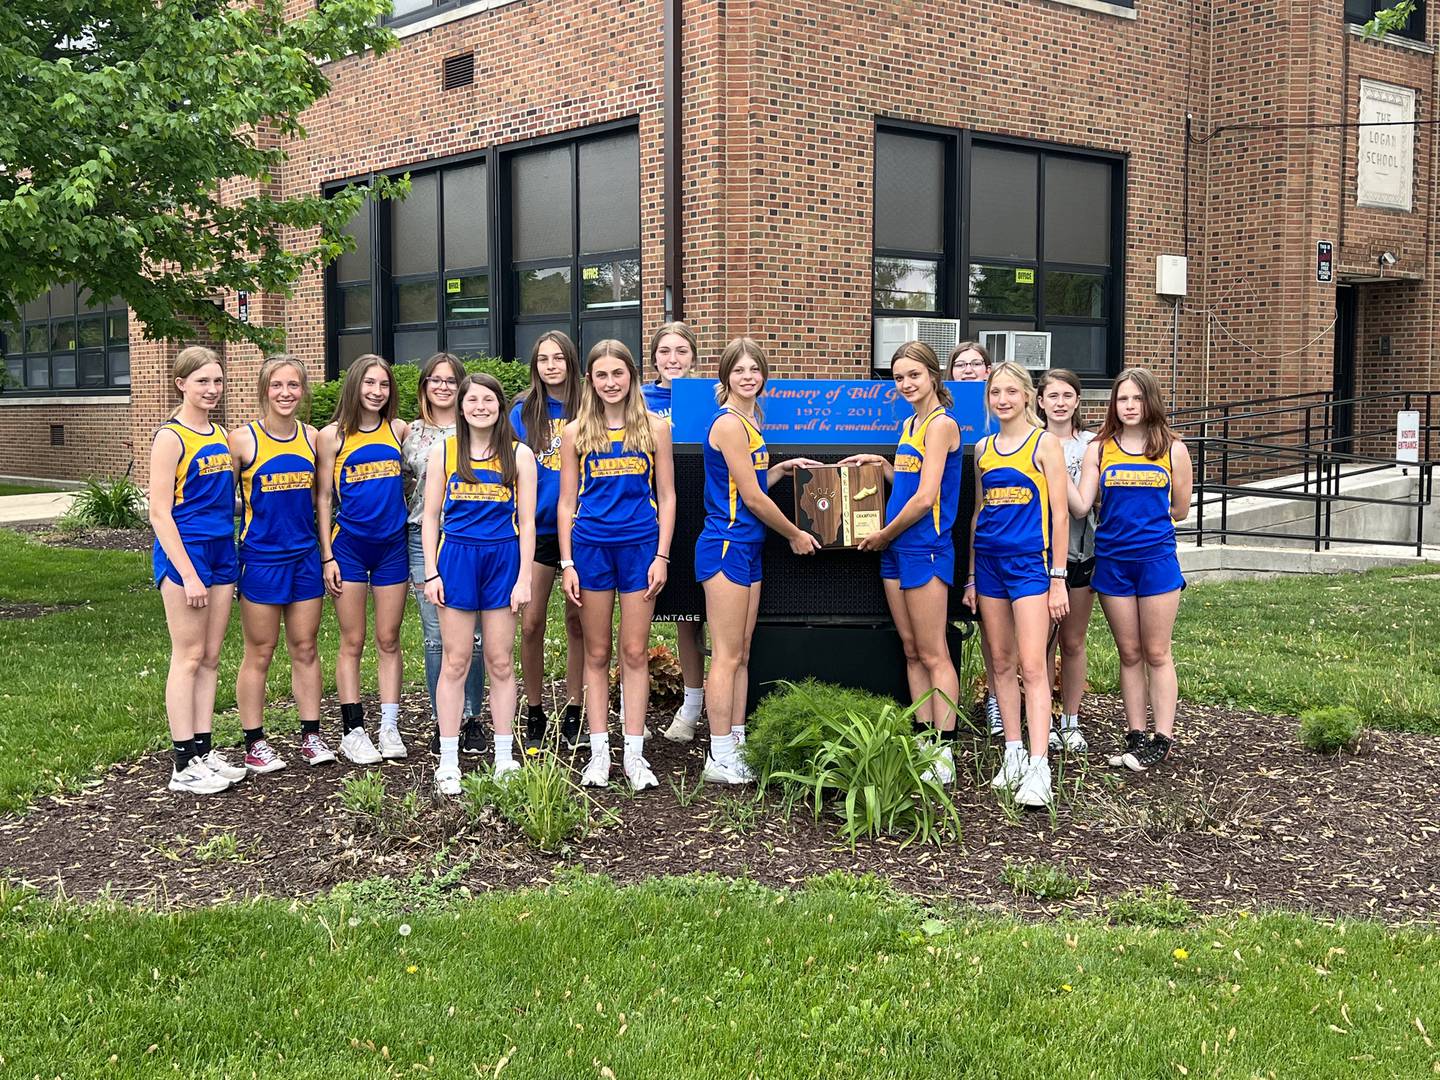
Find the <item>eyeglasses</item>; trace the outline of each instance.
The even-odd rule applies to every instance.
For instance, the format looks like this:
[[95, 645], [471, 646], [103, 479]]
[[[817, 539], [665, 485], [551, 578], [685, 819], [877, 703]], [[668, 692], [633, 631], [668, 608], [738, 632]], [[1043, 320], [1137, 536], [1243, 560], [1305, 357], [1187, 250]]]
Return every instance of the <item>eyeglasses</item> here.
[[964, 370], [969, 369], [982, 370], [987, 366], [983, 361], [975, 360], [961, 360], [956, 362], [954, 367]]
[[437, 388], [445, 388], [454, 389], [458, 388], [458, 380], [451, 378], [445, 378], [432, 376], [427, 381], [430, 386]]

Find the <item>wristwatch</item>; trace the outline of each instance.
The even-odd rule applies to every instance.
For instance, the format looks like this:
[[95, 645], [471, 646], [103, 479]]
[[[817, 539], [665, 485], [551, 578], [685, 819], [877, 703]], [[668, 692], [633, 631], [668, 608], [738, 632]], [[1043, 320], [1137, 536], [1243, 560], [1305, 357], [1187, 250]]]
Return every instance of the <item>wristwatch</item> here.
[[559, 564], [562, 571], [566, 569], [572, 568], [576, 566], [574, 560], [566, 559], [562, 559]]
[[1065, 568], [1055, 568], [1051, 567], [1048, 571], [1049, 578], [1054, 579], [1066, 579], [1068, 576], [1068, 570]]

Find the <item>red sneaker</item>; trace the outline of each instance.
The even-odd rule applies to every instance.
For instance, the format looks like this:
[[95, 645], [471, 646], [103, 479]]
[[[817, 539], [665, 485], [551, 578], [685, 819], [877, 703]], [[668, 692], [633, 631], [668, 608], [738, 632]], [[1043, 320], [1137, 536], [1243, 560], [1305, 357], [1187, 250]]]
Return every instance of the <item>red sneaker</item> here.
[[336, 757], [322, 737], [317, 733], [304, 734], [301, 741], [300, 750], [302, 757], [308, 765], [313, 766], [334, 762]]
[[244, 764], [247, 771], [253, 774], [265, 774], [286, 769], [286, 763], [274, 750], [266, 740], [261, 739], [247, 747]]

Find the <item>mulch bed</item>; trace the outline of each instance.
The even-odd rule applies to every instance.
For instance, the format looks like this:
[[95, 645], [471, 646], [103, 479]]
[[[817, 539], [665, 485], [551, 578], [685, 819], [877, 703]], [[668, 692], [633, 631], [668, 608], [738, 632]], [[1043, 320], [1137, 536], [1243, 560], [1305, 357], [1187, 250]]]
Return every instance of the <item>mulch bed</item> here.
[[52, 523], [32, 523], [6, 526], [48, 546], [96, 550], [147, 552], [152, 550], [154, 534], [148, 527], [139, 529], [121, 529], [87, 528], [82, 531], [72, 532], [58, 530]]
[[[420, 736], [421, 699], [409, 695], [401, 712], [411, 758], [380, 769], [393, 800], [414, 788], [422, 794], [420, 817], [405, 827], [382, 827], [346, 812], [339, 800], [340, 779], [361, 771], [347, 763], [306, 769], [288, 737], [278, 741], [291, 767], [210, 799], [185, 797], [165, 791], [170, 756], [161, 753], [112, 768], [88, 790], [40, 799], [25, 815], [0, 819], [0, 874], [79, 899], [101, 895], [161, 906], [191, 906], [256, 896], [313, 896], [345, 880], [437, 873], [435, 854], [449, 840], [448, 866], [463, 866], [454, 887], [482, 890], [548, 882], [561, 866], [578, 866], [624, 881], [699, 871], [790, 887], [826, 871], [872, 872], [919, 898], [955, 900], [1026, 915], [1101, 911], [1105, 900], [1141, 887], [1173, 883], [1179, 894], [1203, 911], [1278, 908], [1406, 923], [1440, 914], [1440, 738], [1422, 735], [1369, 733], [1356, 756], [1319, 757], [1299, 747], [1295, 721], [1222, 708], [1182, 707], [1182, 741], [1166, 767], [1142, 776], [1105, 768], [1103, 758], [1118, 749], [1123, 720], [1118, 698], [1094, 697], [1087, 718], [1093, 749], [1085, 767], [1068, 766], [1056, 822], [1046, 813], [1007, 814], [977, 781], [974, 753], [995, 754], [986, 740], [975, 739], [963, 753], [956, 796], [964, 827], [963, 842], [939, 848], [888, 840], [860, 843], [854, 851], [836, 841], [833, 821], [816, 823], [804, 803], [786, 817], [778, 794], [770, 794], [758, 815], [748, 812], [749, 790], [703, 788], [686, 807], [675, 789], [693, 793], [704, 758], [703, 741], [683, 748], [653, 737], [646, 749], [662, 787], [633, 798], [616, 786], [598, 796], [621, 820], [593, 831], [559, 857], [537, 853], [515, 827], [489, 816], [470, 822], [456, 803], [431, 798], [433, 762]], [[1013, 894], [999, 876], [1008, 861], [1052, 863], [1090, 885], [1073, 901], [1041, 901]], [[207, 862], [200, 845], [227, 832], [239, 840], [240, 860]]]
[[32, 619], [55, 613], [78, 605], [70, 604], [51, 604], [0, 602], [0, 620], [9, 620]]

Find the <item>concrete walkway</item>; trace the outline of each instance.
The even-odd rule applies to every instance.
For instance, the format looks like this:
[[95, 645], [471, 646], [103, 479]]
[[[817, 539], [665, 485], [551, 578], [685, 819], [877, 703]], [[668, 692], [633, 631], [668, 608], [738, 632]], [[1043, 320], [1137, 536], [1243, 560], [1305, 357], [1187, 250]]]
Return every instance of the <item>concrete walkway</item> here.
[[12, 525], [51, 522], [66, 514], [78, 492], [68, 491], [5, 496], [0, 498], [0, 527]]

